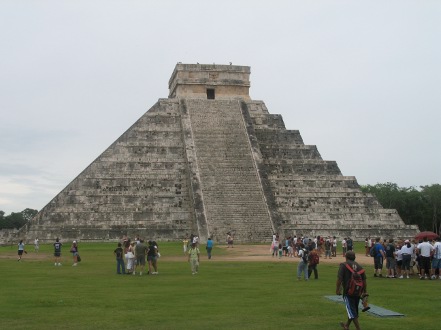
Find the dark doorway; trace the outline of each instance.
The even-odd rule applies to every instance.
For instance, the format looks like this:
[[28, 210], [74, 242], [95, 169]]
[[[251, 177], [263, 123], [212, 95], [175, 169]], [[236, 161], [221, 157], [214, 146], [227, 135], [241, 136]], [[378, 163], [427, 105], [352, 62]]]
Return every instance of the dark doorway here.
[[207, 99], [215, 99], [215, 90], [213, 89], [207, 89]]

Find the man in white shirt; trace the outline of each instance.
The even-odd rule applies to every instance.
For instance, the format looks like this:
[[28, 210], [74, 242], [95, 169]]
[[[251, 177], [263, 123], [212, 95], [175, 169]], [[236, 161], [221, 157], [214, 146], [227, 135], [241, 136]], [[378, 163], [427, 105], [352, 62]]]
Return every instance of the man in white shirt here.
[[439, 280], [440, 278], [441, 280], [441, 275], [439, 272], [441, 268], [441, 238], [439, 237], [438, 237], [433, 247], [434, 250], [432, 262], [432, 279], [436, 279], [438, 275]]
[[434, 248], [428, 241], [427, 237], [424, 237], [423, 242], [419, 244], [418, 244], [417, 248], [421, 258], [420, 271], [420, 279], [422, 280], [427, 279], [430, 274], [430, 270], [431, 266], [430, 259], [431, 254], [434, 249]]

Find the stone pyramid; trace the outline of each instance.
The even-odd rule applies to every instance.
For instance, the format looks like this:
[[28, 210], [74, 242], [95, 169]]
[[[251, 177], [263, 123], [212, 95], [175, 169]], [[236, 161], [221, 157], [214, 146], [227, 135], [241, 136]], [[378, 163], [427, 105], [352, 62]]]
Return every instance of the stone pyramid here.
[[320, 235], [350, 236], [356, 240], [369, 236], [411, 237], [417, 232], [417, 227], [405, 225], [395, 210], [384, 209], [373, 196], [362, 193], [355, 177], [343, 176], [336, 162], [322, 160], [316, 146], [304, 144], [299, 131], [286, 129], [281, 116], [270, 114], [262, 101], [251, 100], [249, 96], [249, 83], [250, 68], [246, 66], [185, 64], [178, 63], [169, 81], [169, 98], [161, 99], [43, 208], [32, 221], [20, 231], [29, 239], [51, 240], [55, 238], [89, 240], [114, 240], [126, 235], [133, 237], [138, 235], [147, 239], [174, 240], [196, 234], [204, 241], [210, 236], [216, 241], [224, 242], [228, 231], [233, 234], [236, 242], [265, 242], [270, 240], [274, 231], [283, 236], [304, 234], [310, 237]]

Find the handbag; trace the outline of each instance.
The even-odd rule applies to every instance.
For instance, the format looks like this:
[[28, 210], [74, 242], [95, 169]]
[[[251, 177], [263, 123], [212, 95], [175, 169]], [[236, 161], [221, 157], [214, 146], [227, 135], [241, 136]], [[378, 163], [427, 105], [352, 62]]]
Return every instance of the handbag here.
[[77, 262], [81, 262], [81, 258], [79, 254], [77, 256]]

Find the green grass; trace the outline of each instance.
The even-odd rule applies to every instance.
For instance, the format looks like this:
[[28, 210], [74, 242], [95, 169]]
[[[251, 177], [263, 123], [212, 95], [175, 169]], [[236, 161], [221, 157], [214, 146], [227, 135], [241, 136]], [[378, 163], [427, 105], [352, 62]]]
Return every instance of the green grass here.
[[[15, 247], [0, 247], [0, 323], [2, 329], [205, 329], [282, 329], [286, 328], [309, 329], [339, 329], [338, 323], [346, 318], [343, 305], [326, 300], [323, 296], [335, 294], [337, 265], [319, 264], [319, 280], [306, 282], [296, 280], [297, 261], [279, 262], [269, 257], [267, 262], [238, 262], [216, 261], [216, 255], [231, 253], [225, 249], [215, 248], [213, 252], [214, 260], [208, 261], [204, 254], [201, 259], [200, 274], [191, 276], [190, 267], [182, 253], [180, 243], [160, 243], [162, 256], [159, 261], [159, 276], [149, 276], [115, 275], [114, 243], [85, 243], [80, 245], [80, 253], [83, 260], [78, 267], [73, 267], [66, 243], [63, 250], [63, 267], [53, 267], [52, 245], [41, 245], [39, 258], [35, 258], [35, 253], [29, 251], [22, 262], [16, 262]], [[441, 281], [397, 280], [373, 278], [371, 265], [366, 265], [368, 276], [368, 290], [370, 294], [370, 303], [405, 314], [404, 318], [379, 318], [366, 313], [361, 314], [360, 321], [363, 329], [437, 329]]]

